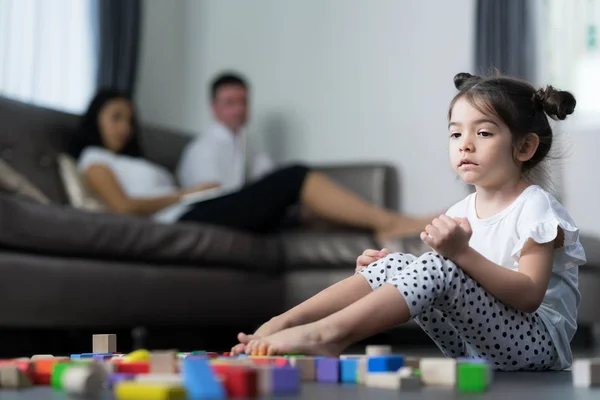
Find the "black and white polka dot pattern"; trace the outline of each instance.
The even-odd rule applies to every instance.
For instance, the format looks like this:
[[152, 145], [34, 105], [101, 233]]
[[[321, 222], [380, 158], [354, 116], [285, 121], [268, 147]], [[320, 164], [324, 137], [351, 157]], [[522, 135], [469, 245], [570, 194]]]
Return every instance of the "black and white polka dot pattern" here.
[[498, 370], [541, 370], [550, 368], [557, 356], [555, 349], [547, 329], [537, 313], [528, 314], [508, 306], [497, 300], [451, 261], [433, 252], [428, 252], [417, 258], [411, 254], [394, 253], [356, 272], [369, 281], [373, 291], [385, 283], [394, 285], [402, 294], [416, 323], [430, 336], [445, 355], [449, 357], [474, 357], [487, 359]]

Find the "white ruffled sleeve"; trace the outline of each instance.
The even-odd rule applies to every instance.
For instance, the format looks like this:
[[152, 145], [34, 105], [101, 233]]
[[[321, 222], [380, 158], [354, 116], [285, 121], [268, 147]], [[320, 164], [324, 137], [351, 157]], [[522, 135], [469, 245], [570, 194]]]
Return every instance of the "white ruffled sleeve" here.
[[564, 239], [563, 246], [555, 251], [555, 266], [562, 265], [565, 270], [586, 263], [585, 252], [579, 240], [579, 230], [570, 216], [561, 204], [548, 194], [538, 191], [531, 196], [522, 210], [517, 225], [517, 233], [519, 238], [511, 253], [514, 260], [518, 262], [522, 249], [530, 238], [541, 244], [550, 242], [557, 238], [559, 226], [564, 233]]

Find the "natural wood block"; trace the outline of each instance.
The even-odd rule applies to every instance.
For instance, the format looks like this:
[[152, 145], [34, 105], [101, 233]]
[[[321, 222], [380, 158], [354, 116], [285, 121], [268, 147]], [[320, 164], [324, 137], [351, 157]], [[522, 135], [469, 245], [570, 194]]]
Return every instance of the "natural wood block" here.
[[93, 338], [92, 348], [93, 347], [92, 353], [113, 353], [117, 352], [117, 338], [116, 334], [94, 334]]
[[314, 382], [316, 379], [316, 359], [313, 357], [290, 357], [289, 361], [291, 366], [300, 368], [300, 380], [307, 382]]
[[426, 385], [445, 387], [454, 387], [456, 383], [456, 360], [452, 358], [422, 358], [420, 362], [420, 374], [422, 382]]
[[359, 359], [357, 369], [357, 383], [363, 384], [365, 383], [368, 367], [368, 359], [369, 358], [365, 357]]
[[389, 345], [369, 345], [367, 346], [366, 347], [366, 355], [369, 356], [377, 356], [388, 355], [392, 353], [392, 347]]
[[151, 352], [150, 357], [151, 368], [151, 373], [158, 374], [169, 374], [176, 373], [177, 365], [177, 352], [173, 350], [169, 350], [165, 351], [155, 351]]
[[7, 389], [18, 389], [30, 387], [33, 384], [30, 380], [17, 365], [6, 364], [0, 367], [0, 387]]
[[420, 358], [416, 357], [405, 357], [404, 361], [404, 365], [405, 367], [409, 367], [415, 369], [419, 369], [420, 365]]
[[576, 387], [588, 388], [587, 387], [600, 387], [600, 359], [577, 359], [573, 361], [572, 368], [572, 375], [573, 385]]
[[52, 355], [46, 354], [36, 354], [38, 355], [34, 355], [31, 357], [31, 361], [34, 361], [40, 359], [49, 359], [56, 358]]

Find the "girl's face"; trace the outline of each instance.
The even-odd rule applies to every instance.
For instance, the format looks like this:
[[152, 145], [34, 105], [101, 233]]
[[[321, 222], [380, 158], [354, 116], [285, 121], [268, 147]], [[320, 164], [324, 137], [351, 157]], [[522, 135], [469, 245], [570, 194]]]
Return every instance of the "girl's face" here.
[[116, 98], [109, 101], [103, 106], [98, 115], [98, 125], [101, 138], [104, 145], [107, 149], [116, 153], [120, 152], [127, 144], [131, 138], [133, 131], [132, 127], [133, 115], [133, 111], [130, 102], [126, 99]]
[[460, 98], [456, 102], [452, 110], [449, 126], [450, 141], [449, 150], [450, 161], [455, 172], [465, 183], [487, 188], [496, 188], [510, 180], [519, 179], [521, 175], [521, 167], [515, 163], [513, 156], [513, 142], [511, 133], [507, 126], [496, 117], [484, 114], [471, 105], [466, 99]]

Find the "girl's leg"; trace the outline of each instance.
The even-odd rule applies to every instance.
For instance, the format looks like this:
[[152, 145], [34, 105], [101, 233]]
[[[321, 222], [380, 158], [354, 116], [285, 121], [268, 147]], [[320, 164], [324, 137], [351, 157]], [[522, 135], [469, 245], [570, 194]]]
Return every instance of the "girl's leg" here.
[[[314, 296], [284, 313], [274, 318], [262, 326], [251, 336], [241, 333], [237, 338], [243, 343], [247, 343], [250, 339], [269, 335], [285, 329], [313, 322], [328, 316], [355, 302], [380, 287], [383, 283], [417, 258], [411, 254], [394, 253], [371, 264], [355, 274], [323, 290]], [[236, 346], [234, 352], [242, 351], [243, 346]]]
[[279, 226], [289, 207], [298, 203], [305, 205], [316, 215], [329, 221], [374, 231], [380, 239], [414, 235], [418, 235], [431, 218], [412, 219], [370, 204], [349, 191], [341, 187], [322, 174], [301, 166], [294, 166], [281, 169], [234, 193], [195, 204], [192, 210], [182, 216], [179, 220], [209, 223], [261, 233], [266, 233]]
[[[282, 331], [264, 339], [250, 342], [247, 348], [251, 351], [316, 353], [327, 355], [339, 354], [348, 345], [407, 321], [413, 316], [425, 329], [444, 352], [457, 352], [490, 360], [497, 369], [509, 370], [550, 368], [556, 357], [556, 352], [550, 335], [537, 313], [527, 314], [507, 306], [495, 299], [452, 262], [434, 253], [426, 253], [399, 272], [382, 287], [345, 308], [317, 322]], [[432, 308], [440, 312], [428, 315]]]

